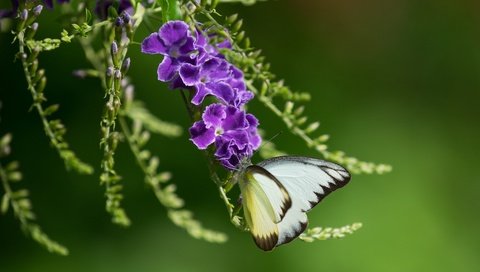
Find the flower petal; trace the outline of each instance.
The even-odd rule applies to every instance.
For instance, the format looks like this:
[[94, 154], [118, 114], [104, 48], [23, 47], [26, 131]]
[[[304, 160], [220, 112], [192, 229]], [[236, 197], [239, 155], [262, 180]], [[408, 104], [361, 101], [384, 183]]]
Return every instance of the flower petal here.
[[253, 99], [254, 95], [252, 92], [245, 90], [241, 91], [237, 91], [234, 102], [232, 104], [237, 107], [239, 107], [245, 104], [252, 99]]
[[243, 150], [238, 149], [233, 140], [224, 139], [217, 137], [215, 144], [216, 148], [215, 157], [219, 160], [222, 165], [228, 169], [235, 170], [238, 166], [240, 162], [243, 158], [248, 157], [247, 153]]
[[169, 87], [171, 89], [180, 89], [187, 88], [187, 86], [185, 85], [180, 77], [180, 76], [176, 75], [170, 82]]
[[194, 39], [191, 37], [187, 37], [186, 41], [185, 42], [182, 46], [180, 46], [178, 50], [180, 56], [181, 55], [187, 55], [193, 51], [195, 50], [194, 43]]
[[229, 63], [226, 61], [222, 59], [218, 58], [211, 58], [203, 63], [202, 66], [202, 76], [207, 78], [210, 82], [223, 80], [228, 78], [230, 76], [229, 69]]
[[202, 120], [204, 121], [207, 128], [211, 127], [216, 128], [221, 127], [222, 122], [225, 117], [226, 117], [225, 106], [220, 104], [212, 104], [208, 106], [207, 106], [202, 116]]
[[221, 42], [217, 44], [217, 48], [224, 48], [231, 49], [232, 47], [232, 46], [231, 42], [227, 39], [226, 39]]
[[44, 0], [45, 5], [49, 8], [52, 9], [53, 7], [53, 0]]
[[249, 142], [251, 145], [253, 149], [257, 149], [260, 145], [262, 140], [257, 130], [258, 124], [258, 120], [255, 116], [251, 114], [247, 114], [246, 118], [249, 125], [248, 131], [249, 137]]
[[148, 37], [144, 39], [141, 45], [141, 51], [142, 53], [151, 54], [160, 54], [167, 55], [167, 48], [163, 42], [159, 37], [158, 33], [153, 33], [148, 36]]
[[186, 63], [181, 66], [179, 70], [179, 74], [182, 80], [186, 86], [192, 86], [198, 83], [199, 83], [200, 77], [200, 67], [196, 66]]
[[196, 105], [200, 105], [203, 101], [206, 96], [210, 94], [211, 94], [211, 90], [207, 88], [206, 88], [205, 84], [201, 83], [197, 84], [196, 83], [195, 88], [196, 92], [194, 96], [191, 101], [192, 104]]
[[191, 136], [190, 140], [200, 149], [205, 149], [211, 144], [215, 141], [215, 133], [214, 129], [208, 129], [203, 121], [198, 121], [193, 124], [193, 125], [189, 130]]
[[240, 129], [244, 129], [247, 128], [248, 124], [245, 117], [245, 113], [244, 111], [232, 106], [227, 106], [226, 111], [226, 117], [223, 122], [222, 125], [224, 131]]
[[240, 149], [244, 149], [249, 143], [249, 136], [246, 130], [230, 130], [230, 131], [226, 131], [221, 137], [231, 140], [233, 144], [239, 148]]
[[178, 47], [182, 46], [186, 42], [189, 35], [189, 29], [186, 23], [182, 21], [177, 20], [175, 21], [170, 21], [163, 25], [159, 30], [158, 34], [160, 38], [165, 44], [168, 47], [174, 45]]
[[160, 65], [159, 65], [157, 70], [158, 80], [165, 82], [168, 81], [172, 80], [174, 78], [178, 71], [179, 66], [177, 62], [173, 59], [169, 57], [164, 57], [164, 59]]
[[226, 104], [227, 104], [231, 105], [234, 100], [235, 97], [233, 89], [227, 84], [223, 82], [217, 82], [219, 83], [207, 84], [207, 86], [212, 90], [212, 94], [220, 100]]

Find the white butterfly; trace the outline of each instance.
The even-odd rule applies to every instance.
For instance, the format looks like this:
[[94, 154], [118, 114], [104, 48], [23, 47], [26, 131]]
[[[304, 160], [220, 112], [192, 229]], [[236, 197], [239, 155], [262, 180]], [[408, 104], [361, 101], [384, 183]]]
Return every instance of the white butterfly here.
[[281, 156], [266, 160], [256, 165], [250, 165], [239, 172], [238, 180], [241, 193], [245, 220], [257, 246], [265, 251], [269, 251], [282, 244], [288, 243], [297, 237], [306, 229], [308, 222], [306, 213], [331, 192], [347, 184], [350, 179], [350, 175], [347, 170], [340, 166], [330, 162], [312, 158], [293, 156]]

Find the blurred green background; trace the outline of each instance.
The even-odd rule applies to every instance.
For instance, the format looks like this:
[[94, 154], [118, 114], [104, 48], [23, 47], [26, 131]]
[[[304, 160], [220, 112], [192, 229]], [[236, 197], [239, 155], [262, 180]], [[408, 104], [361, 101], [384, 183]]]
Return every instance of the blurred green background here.
[[[394, 172], [384, 175], [355, 175], [347, 187], [333, 194], [309, 214], [310, 226], [338, 226], [363, 221], [364, 227], [355, 234], [344, 239], [307, 244], [297, 240], [268, 254], [258, 250], [248, 233], [239, 232], [229, 222], [227, 213], [208, 174], [203, 156], [188, 140], [187, 132], [179, 140], [154, 137], [149, 146], [161, 159], [160, 169], [171, 171], [180, 195], [186, 199], [187, 205], [206, 226], [226, 232], [231, 239], [224, 245], [210, 244], [192, 238], [171, 223], [147, 186], [126, 145], [121, 145], [117, 153], [117, 169], [123, 177], [125, 199], [123, 203], [133, 222], [131, 228], [123, 229], [111, 224], [104, 208], [103, 188], [98, 185], [100, 152], [98, 147], [100, 118], [103, 100], [102, 91], [94, 79], [81, 80], [71, 77], [71, 70], [88, 67], [78, 44], [71, 44], [41, 56], [41, 63], [47, 69], [48, 83], [46, 94], [50, 103], [61, 103], [59, 115], [68, 127], [67, 138], [79, 157], [95, 165], [97, 175], [81, 176], [63, 170], [63, 163], [49, 146], [36, 113], [28, 111], [31, 101], [19, 63], [12, 63], [16, 48], [9, 33], [0, 33], [0, 99], [2, 103], [0, 133], [13, 132], [13, 158], [20, 161], [25, 180], [18, 185], [29, 188], [38, 221], [49, 235], [69, 247], [71, 256], [61, 257], [49, 253], [29, 239], [25, 238], [11, 212], [0, 218], [0, 271], [303, 271], [480, 271], [480, 238], [478, 158], [480, 131], [480, 5], [478, 1], [399, 0], [335, 1], [263, 1], [253, 6], [225, 5], [219, 9], [225, 14], [238, 12], [244, 19], [244, 27], [256, 47], [261, 48], [277, 74], [293, 89], [312, 92], [313, 99], [306, 107], [311, 120], [322, 120], [321, 131], [331, 135], [330, 148], [343, 150], [359, 159], [393, 164]], [[136, 87], [136, 97], [144, 101], [157, 116], [188, 128], [189, 122], [179, 95], [166, 89], [156, 78], [155, 70], [162, 57], [141, 55], [138, 46], [132, 46], [130, 53], [133, 60], [130, 74]], [[285, 126], [257, 102], [252, 102], [249, 110], [259, 117], [262, 127], [271, 135], [286, 130]], [[291, 154], [318, 155], [288, 133], [284, 133], [273, 141]], [[46, 10], [40, 21], [39, 38], [61, 32], [61, 27]], [[139, 42], [149, 32], [143, 28], [135, 38]]]

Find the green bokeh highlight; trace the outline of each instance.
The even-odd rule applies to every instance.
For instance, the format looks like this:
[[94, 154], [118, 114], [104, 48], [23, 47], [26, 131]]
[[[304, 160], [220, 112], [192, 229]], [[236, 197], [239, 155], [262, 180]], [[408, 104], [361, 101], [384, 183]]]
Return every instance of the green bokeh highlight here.
[[[20, 185], [29, 188], [39, 223], [50, 236], [69, 247], [70, 257], [51, 255], [23, 235], [11, 213], [0, 217], [0, 271], [340, 271], [480, 271], [480, 236], [478, 158], [480, 131], [478, 120], [480, 108], [480, 15], [476, 1], [441, 3], [437, 1], [386, 1], [372, 0], [367, 3], [350, 1], [267, 1], [253, 6], [227, 5], [220, 9], [226, 15], [237, 11], [244, 20], [244, 28], [256, 47], [263, 49], [275, 72], [294, 89], [312, 92], [313, 100], [306, 106], [310, 119], [322, 121], [321, 131], [331, 135], [330, 148], [343, 150], [362, 159], [393, 164], [394, 172], [383, 176], [357, 175], [347, 187], [331, 195], [309, 214], [311, 226], [339, 226], [359, 221], [365, 226], [355, 234], [342, 240], [318, 242], [311, 244], [295, 241], [268, 254], [258, 250], [247, 233], [241, 233], [228, 222], [227, 213], [208, 174], [203, 157], [188, 140], [187, 132], [178, 139], [153, 138], [149, 146], [161, 159], [160, 169], [169, 170], [188, 206], [206, 226], [227, 232], [231, 240], [225, 245], [210, 244], [193, 239], [170, 222], [146, 185], [126, 145], [121, 145], [117, 153], [117, 168], [123, 177], [125, 199], [123, 203], [133, 222], [131, 228], [123, 229], [111, 224], [104, 209], [103, 188], [98, 185], [99, 162], [101, 155], [98, 145], [103, 93], [94, 79], [80, 80], [71, 77], [71, 70], [88, 67], [77, 43], [67, 45], [52, 53], [41, 54], [41, 64], [47, 69], [48, 83], [46, 93], [50, 103], [61, 103], [59, 115], [68, 127], [67, 138], [80, 157], [96, 166], [96, 176], [81, 176], [63, 170], [63, 164], [48, 144], [36, 113], [27, 111], [31, 102], [19, 63], [12, 63], [16, 48], [7, 32], [0, 34], [0, 99], [2, 103], [0, 133], [13, 132], [13, 157], [21, 162], [24, 179]], [[130, 74], [136, 87], [136, 94], [156, 115], [187, 128], [190, 124], [180, 96], [156, 80], [155, 68], [162, 57], [141, 55], [138, 46], [132, 45], [130, 52], [132, 63]], [[271, 135], [284, 131], [274, 142], [282, 149], [292, 154], [315, 156], [300, 140], [290, 135], [283, 124], [257, 102], [252, 102], [249, 110], [260, 118], [262, 128]], [[60, 33], [61, 28], [46, 9], [40, 24], [39, 37]], [[149, 32], [144, 27], [135, 38], [139, 41]]]

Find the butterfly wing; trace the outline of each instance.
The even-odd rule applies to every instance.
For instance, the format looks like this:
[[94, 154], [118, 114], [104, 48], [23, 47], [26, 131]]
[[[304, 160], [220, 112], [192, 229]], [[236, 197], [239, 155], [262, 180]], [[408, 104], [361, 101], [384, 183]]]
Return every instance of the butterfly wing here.
[[244, 176], [239, 182], [242, 198], [245, 219], [256, 244], [262, 249], [267, 251], [271, 250], [277, 245], [279, 233], [277, 223], [281, 221], [291, 205], [291, 200], [286, 190], [278, 180], [264, 169], [257, 166], [253, 165], [246, 168]]
[[308, 222], [306, 212], [313, 208], [317, 204], [326, 196], [333, 191], [347, 184], [350, 179], [350, 175], [346, 169], [336, 164], [329, 162], [312, 158], [292, 156], [282, 156], [263, 161], [257, 165], [267, 171], [279, 181], [287, 191], [291, 199], [291, 208], [287, 210], [281, 221], [277, 224], [278, 230], [278, 235], [277, 246], [291, 241], [303, 232], [307, 226]]

